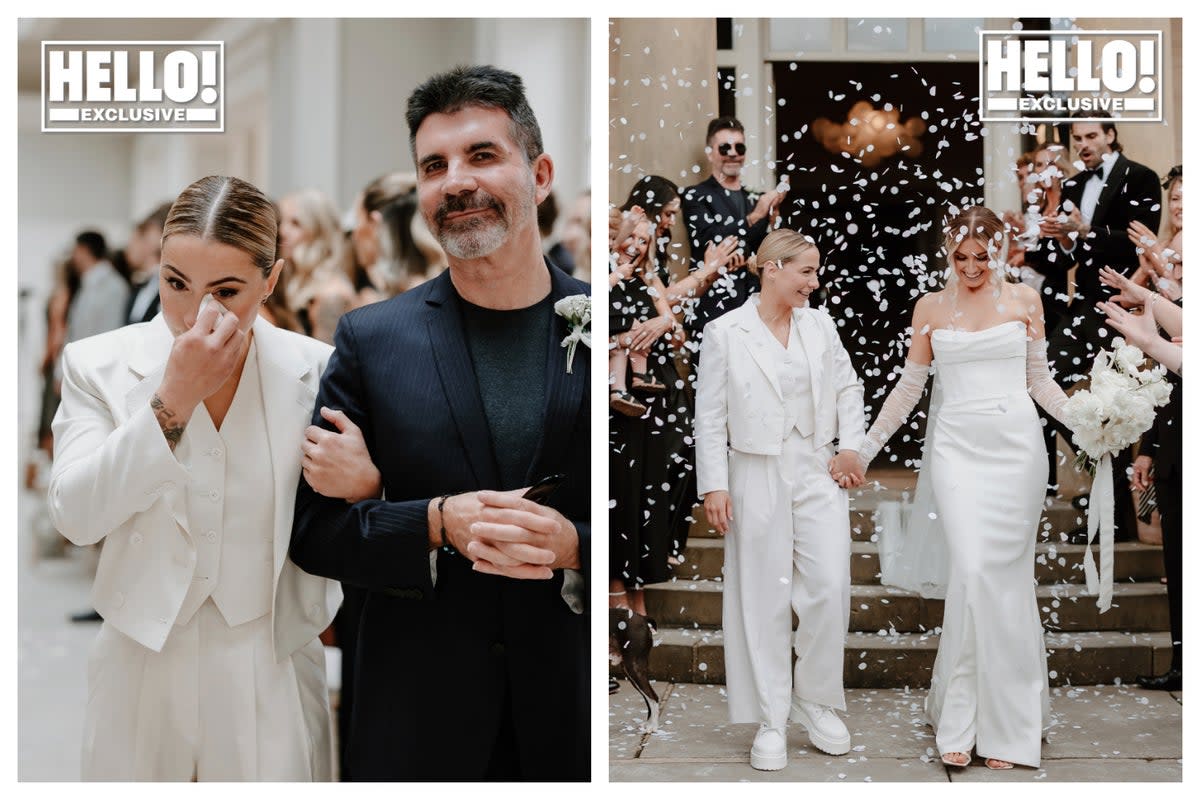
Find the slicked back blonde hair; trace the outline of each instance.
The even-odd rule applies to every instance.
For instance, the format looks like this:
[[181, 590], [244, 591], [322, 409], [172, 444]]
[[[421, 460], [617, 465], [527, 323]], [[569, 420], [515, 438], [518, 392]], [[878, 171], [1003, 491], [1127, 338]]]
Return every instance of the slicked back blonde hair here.
[[275, 262], [278, 219], [274, 206], [258, 188], [241, 179], [225, 176], [208, 176], [193, 183], [183, 190], [172, 205], [163, 227], [163, 244], [173, 235], [189, 235], [231, 246], [248, 254], [257, 268], [268, 278]]
[[816, 247], [815, 242], [809, 237], [796, 231], [781, 228], [771, 232], [764, 238], [758, 249], [756, 254], [751, 255], [747, 262], [747, 266], [754, 275], [760, 275], [762, 265], [768, 262], [773, 262], [780, 265], [795, 258], [808, 249]]

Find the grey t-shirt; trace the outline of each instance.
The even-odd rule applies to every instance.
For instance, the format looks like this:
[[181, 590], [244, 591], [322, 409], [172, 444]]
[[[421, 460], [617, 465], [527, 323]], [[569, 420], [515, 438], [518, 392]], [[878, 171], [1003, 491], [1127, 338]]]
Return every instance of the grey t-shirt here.
[[549, 339], [553, 320], [553, 304], [550, 294], [530, 307], [511, 310], [493, 310], [474, 305], [460, 298], [466, 337], [496, 457], [502, 491], [523, 487], [541, 436], [545, 402], [545, 373]]

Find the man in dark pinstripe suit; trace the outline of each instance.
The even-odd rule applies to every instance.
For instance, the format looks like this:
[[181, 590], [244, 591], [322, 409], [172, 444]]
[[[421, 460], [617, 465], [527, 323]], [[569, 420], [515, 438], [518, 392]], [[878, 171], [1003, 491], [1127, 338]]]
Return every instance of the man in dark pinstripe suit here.
[[[535, 207], [550, 191], [554, 170], [518, 76], [492, 67], [461, 67], [428, 80], [409, 97], [408, 118], [422, 213], [449, 256], [449, 269], [439, 277], [396, 298], [351, 312], [340, 321], [304, 451], [304, 477], [298, 490], [291, 556], [302, 569], [367, 589], [360, 629], [349, 759], [353, 779], [496, 779], [585, 780], [589, 777], [589, 739], [586, 582], [589, 558], [588, 354], [585, 349], [569, 363], [562, 341], [572, 330], [553, 305], [588, 288], [543, 260]], [[543, 505], [521, 497], [531, 484], [554, 473], [566, 476]]]

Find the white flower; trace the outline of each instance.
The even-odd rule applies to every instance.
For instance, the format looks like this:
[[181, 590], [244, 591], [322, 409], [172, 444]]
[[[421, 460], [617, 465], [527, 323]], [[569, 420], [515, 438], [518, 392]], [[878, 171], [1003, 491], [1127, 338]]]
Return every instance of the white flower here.
[[1089, 458], [1097, 461], [1105, 455], [1115, 453], [1134, 443], [1153, 423], [1156, 408], [1168, 402], [1171, 389], [1159, 369], [1141, 369], [1145, 357], [1141, 350], [1116, 337], [1112, 351], [1104, 351], [1097, 355], [1092, 366], [1089, 389], [1076, 392], [1062, 408], [1063, 419], [1072, 431], [1074, 444]]
[[567, 357], [567, 372], [571, 374], [576, 347], [581, 341], [586, 347], [591, 347], [590, 334], [591, 310], [590, 298], [585, 294], [578, 294], [563, 298], [556, 302], [554, 306], [555, 313], [564, 318], [570, 329], [570, 333], [561, 341], [561, 346], [568, 348]]
[[1135, 346], [1127, 344], [1118, 339], [1114, 344], [1113, 353], [1115, 365], [1133, 375], [1137, 374], [1145, 359], [1143, 352]]

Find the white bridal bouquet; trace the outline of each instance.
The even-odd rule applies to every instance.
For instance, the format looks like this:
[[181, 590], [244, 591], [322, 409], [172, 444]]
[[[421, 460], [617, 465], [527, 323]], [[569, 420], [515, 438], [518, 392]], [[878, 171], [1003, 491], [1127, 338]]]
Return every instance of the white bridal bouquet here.
[[[1088, 541], [1084, 565], [1089, 592], [1099, 594], [1098, 605], [1102, 612], [1111, 606], [1112, 589], [1113, 531], [1113, 497], [1111, 456], [1134, 443], [1153, 423], [1156, 409], [1168, 402], [1172, 388], [1165, 378], [1165, 367], [1142, 368], [1146, 358], [1141, 350], [1118, 337], [1114, 339], [1112, 349], [1097, 355], [1090, 373], [1090, 387], [1071, 396], [1062, 409], [1063, 422], [1073, 431], [1073, 441], [1079, 449], [1076, 465], [1086, 467], [1093, 476], [1093, 488], [1088, 509]], [[1099, 533], [1100, 576], [1092, 560], [1091, 542]]]

